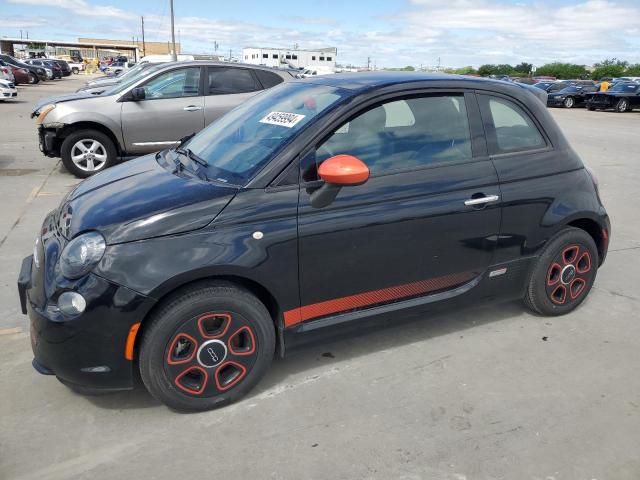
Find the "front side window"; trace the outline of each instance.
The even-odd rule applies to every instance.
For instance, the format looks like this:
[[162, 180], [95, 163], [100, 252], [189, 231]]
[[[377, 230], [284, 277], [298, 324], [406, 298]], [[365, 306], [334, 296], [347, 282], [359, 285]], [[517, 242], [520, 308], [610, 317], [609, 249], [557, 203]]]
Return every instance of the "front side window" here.
[[352, 95], [352, 91], [326, 86], [291, 82], [278, 85], [267, 91], [251, 98], [204, 129], [184, 145], [210, 164], [206, 168], [208, 177], [215, 181], [242, 186], [277, 153], [299, 134], [303, 129], [326, 111], [336, 105], [343, 99]]
[[545, 147], [546, 143], [542, 135], [536, 126], [527, 114], [519, 107], [512, 102], [503, 98], [493, 97], [489, 97], [488, 104], [494, 127], [495, 133], [496, 146], [498, 151], [504, 153], [531, 150]]
[[437, 95], [391, 101], [370, 109], [343, 125], [330, 137], [317, 148], [316, 157], [317, 165], [329, 157], [340, 154], [354, 155], [367, 164], [372, 175], [416, 169], [438, 164], [469, 161], [472, 157], [470, 129], [463, 95]]
[[249, 69], [229, 67], [211, 67], [208, 73], [208, 95], [220, 95], [246, 93], [257, 91], [262, 89]]
[[160, 99], [177, 98], [198, 96], [199, 92], [200, 72], [200, 67], [192, 67], [190, 68], [175, 69], [159, 75], [143, 85], [146, 99]]

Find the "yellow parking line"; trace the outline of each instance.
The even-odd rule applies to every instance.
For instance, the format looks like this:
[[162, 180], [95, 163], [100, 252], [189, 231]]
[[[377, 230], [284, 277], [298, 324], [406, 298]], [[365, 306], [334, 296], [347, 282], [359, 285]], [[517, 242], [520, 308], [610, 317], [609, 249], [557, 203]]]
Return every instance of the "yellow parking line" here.
[[0, 336], [6, 335], [17, 334], [22, 333], [22, 329], [19, 327], [16, 327], [12, 328], [0, 329]]

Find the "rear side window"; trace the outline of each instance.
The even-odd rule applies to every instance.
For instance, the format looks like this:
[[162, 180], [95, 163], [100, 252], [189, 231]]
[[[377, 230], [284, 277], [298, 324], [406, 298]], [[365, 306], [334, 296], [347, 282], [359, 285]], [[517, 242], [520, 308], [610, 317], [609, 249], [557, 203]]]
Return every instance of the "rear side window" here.
[[270, 88], [278, 84], [283, 82], [283, 79], [278, 75], [272, 72], [261, 70], [256, 70], [254, 71], [263, 87], [266, 89]]
[[546, 143], [542, 135], [527, 113], [511, 101], [502, 98], [494, 97], [488, 97], [488, 105], [490, 114], [493, 122], [495, 133], [495, 140], [497, 153], [505, 153], [532, 150], [546, 147]]
[[228, 67], [211, 67], [208, 73], [208, 95], [220, 95], [245, 93], [257, 91], [262, 89], [249, 69]]

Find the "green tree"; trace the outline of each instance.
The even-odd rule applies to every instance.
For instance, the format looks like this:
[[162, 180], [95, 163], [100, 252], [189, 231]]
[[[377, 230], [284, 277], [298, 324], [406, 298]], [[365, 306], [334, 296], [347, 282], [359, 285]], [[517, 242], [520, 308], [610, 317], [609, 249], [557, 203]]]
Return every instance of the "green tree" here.
[[632, 64], [634, 65], [629, 65], [625, 72], [625, 75], [630, 76], [640, 76], [640, 64]]
[[466, 67], [456, 68], [447, 68], [443, 70], [446, 73], [462, 75], [474, 74], [478, 72], [471, 66], [464, 66]]
[[533, 65], [529, 63], [523, 62], [514, 67], [514, 70], [519, 73], [528, 76], [531, 72]]
[[546, 64], [536, 69], [536, 75], [545, 76], [552, 76], [561, 79], [569, 79], [584, 78], [587, 76], [587, 72], [584, 66], [575, 64], [555, 62], [553, 63]]
[[412, 66], [406, 66], [400, 69], [403, 71], [415, 71], [415, 68]]
[[595, 67], [592, 73], [592, 78], [595, 80], [599, 80], [603, 78], [611, 78], [623, 76], [629, 65], [628, 62], [619, 60], [615, 58], [611, 59], [606, 59], [601, 62], [595, 64], [594, 67]]

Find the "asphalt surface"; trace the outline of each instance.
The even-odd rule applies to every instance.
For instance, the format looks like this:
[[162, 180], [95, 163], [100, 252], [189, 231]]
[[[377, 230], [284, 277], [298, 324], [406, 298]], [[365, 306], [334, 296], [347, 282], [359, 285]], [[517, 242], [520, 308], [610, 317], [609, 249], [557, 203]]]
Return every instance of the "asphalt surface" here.
[[307, 349], [284, 360], [277, 360], [267, 376], [245, 400], [226, 408], [201, 414], [181, 415], [168, 410], [142, 390], [89, 398], [73, 394], [53, 378], [39, 375], [32, 369], [27, 319], [20, 313], [16, 285], [21, 259], [31, 253], [34, 238], [46, 213], [57, 206], [65, 192], [78, 182], [54, 159], [43, 157], [38, 150], [34, 121], [29, 118], [30, 106], [41, 97], [75, 90], [86, 78], [81, 76], [34, 86], [19, 87], [19, 100], [0, 105], [0, 457], [0, 479], [163, 479], [167, 478], [336, 479], [536, 479], [637, 480], [640, 476], [640, 229], [637, 198], [640, 188], [640, 112], [622, 114], [559, 109], [552, 112], [572, 144], [600, 179], [601, 193], [612, 220], [613, 230], [609, 256], [587, 301], [574, 313], [557, 319], [534, 316], [517, 303], [495, 305], [402, 322], [382, 329]]

